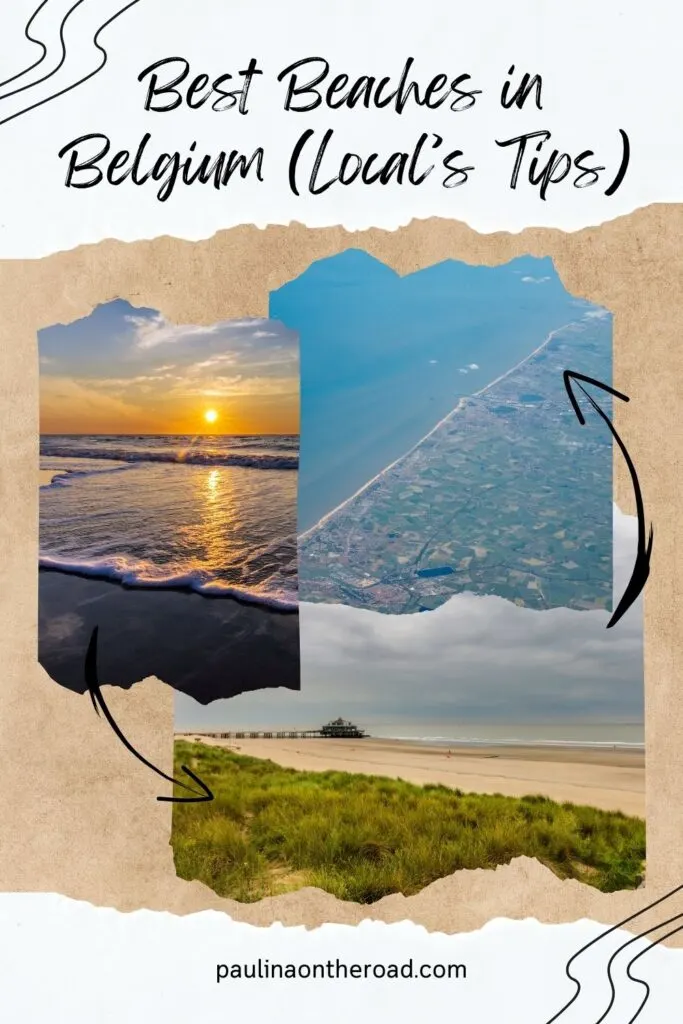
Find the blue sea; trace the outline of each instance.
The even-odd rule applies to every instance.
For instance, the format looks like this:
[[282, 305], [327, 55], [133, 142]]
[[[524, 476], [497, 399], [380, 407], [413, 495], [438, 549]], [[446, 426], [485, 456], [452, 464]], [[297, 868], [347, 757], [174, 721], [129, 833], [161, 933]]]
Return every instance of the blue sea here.
[[439, 746], [458, 745], [474, 747], [492, 745], [511, 746], [575, 747], [605, 749], [644, 750], [644, 727], [642, 722], [582, 722], [566, 721], [517, 723], [483, 722], [470, 722], [454, 719], [442, 718], [437, 720], [415, 721], [368, 721], [365, 726], [369, 734], [376, 738], [405, 740]]
[[[175, 722], [177, 731], [266, 730], [290, 730], [316, 729], [340, 714], [346, 715], [374, 739], [399, 740], [436, 746], [529, 746], [634, 750], [644, 750], [644, 726], [642, 720], [620, 719], [576, 720], [561, 715], [552, 720], [509, 721], [472, 719], [445, 713], [437, 717], [418, 714], [397, 715], [388, 708], [382, 714], [374, 701], [367, 708], [356, 698], [350, 705], [343, 695], [323, 700], [316, 699], [309, 685], [298, 695], [281, 690], [264, 693], [242, 694], [229, 700], [219, 700], [204, 708], [185, 694], [177, 694]], [[309, 637], [302, 631], [302, 659], [307, 660], [306, 646]]]
[[115, 581], [130, 587], [187, 589], [206, 594], [228, 596], [282, 610], [297, 609], [297, 516], [298, 436], [215, 436], [43, 435], [40, 440], [40, 468], [53, 477], [40, 488], [40, 567], [45, 569]]
[[301, 456], [299, 498], [299, 528], [304, 532], [413, 446], [465, 397], [475, 394], [530, 354], [550, 332], [580, 316], [590, 305], [567, 293], [549, 258], [521, 257], [499, 267], [472, 266], [454, 259], [402, 276], [367, 253], [352, 249], [314, 263], [301, 275], [270, 294], [270, 316], [296, 329], [299, 335], [301, 378]]

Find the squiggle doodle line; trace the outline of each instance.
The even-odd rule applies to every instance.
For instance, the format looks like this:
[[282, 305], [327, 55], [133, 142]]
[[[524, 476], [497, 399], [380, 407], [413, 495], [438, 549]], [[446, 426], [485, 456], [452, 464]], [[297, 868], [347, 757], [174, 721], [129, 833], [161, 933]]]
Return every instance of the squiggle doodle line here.
[[[74, 83], [29, 106], [24, 108], [9, 116], [0, 120], [0, 125], [5, 124], [26, 113], [76, 88], [96, 75], [106, 65], [108, 57], [106, 50], [99, 43], [100, 34], [117, 18], [126, 11], [137, 4], [140, 0], [132, 0], [109, 18], [97, 31], [92, 40], [94, 47], [100, 51], [103, 58], [98, 66], [92, 71]], [[64, 51], [62, 59], [57, 69], [43, 79], [30, 85], [36, 85], [43, 81], [47, 80], [55, 74], [63, 64], [66, 54], [63, 37], [63, 30], [64, 24], [70, 15], [83, 0], [77, 0], [76, 4], [69, 10], [63, 19], [60, 29], [60, 37]], [[37, 66], [43, 60], [44, 56], [33, 66]], [[29, 86], [14, 91], [18, 93]], [[32, 21], [40, 8], [32, 16]]]
[[25, 27], [24, 32], [25, 37], [31, 42], [39, 46], [42, 50], [41, 56], [32, 64], [8, 78], [0, 82], [0, 88], [9, 84], [30, 71], [41, 63], [45, 57], [48, 49], [42, 41], [33, 37], [30, 33], [32, 23], [41, 10], [49, 0], [42, 0], [38, 7], [34, 12]]
[[554, 1024], [577, 999], [581, 991], [581, 983], [570, 971], [571, 965], [580, 955], [606, 937], [660, 904], [664, 902], [683, 890], [683, 883], [656, 900], [602, 932], [572, 955], [565, 965], [565, 974], [576, 985], [576, 991], [569, 1001], [557, 1012], [544, 1023], [547, 1024]]
[[[46, 81], [60, 70], [66, 60], [66, 48], [64, 40], [64, 27], [68, 19], [73, 12], [85, 0], [77, 0], [62, 19], [59, 31], [59, 40], [61, 44], [61, 56], [56, 68], [39, 79], [30, 82], [9, 92], [0, 95], [0, 101], [32, 88]], [[45, 61], [48, 52], [47, 47], [43, 42], [29, 35], [28, 31], [33, 20], [49, 0], [43, 0], [27, 25], [24, 34], [33, 42], [37, 43], [43, 50], [41, 57], [34, 63], [4, 82], [0, 83], [0, 86], [4, 86], [26, 74]]]

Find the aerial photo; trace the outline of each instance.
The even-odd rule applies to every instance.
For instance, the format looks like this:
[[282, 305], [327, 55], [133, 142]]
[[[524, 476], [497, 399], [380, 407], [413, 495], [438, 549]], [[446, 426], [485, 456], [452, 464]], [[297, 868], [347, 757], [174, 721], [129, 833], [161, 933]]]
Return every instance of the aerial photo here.
[[[562, 382], [566, 368], [612, 384], [612, 318], [609, 311], [567, 293], [550, 259], [522, 257], [492, 268], [449, 260], [402, 277], [366, 252], [350, 250], [317, 262], [271, 295], [269, 315], [298, 333], [301, 359], [301, 436], [299, 482], [299, 566], [301, 690], [249, 692], [204, 708], [182, 693], [176, 696], [177, 759], [205, 773], [218, 799], [195, 815], [187, 805], [174, 808], [173, 844], [179, 876], [200, 879], [223, 895], [249, 901], [310, 885], [360, 903], [393, 893], [411, 894], [458, 868], [494, 868], [519, 856], [534, 857], [553, 873], [608, 891], [641, 885], [645, 863], [642, 603], [634, 604], [614, 629], [606, 629], [613, 603], [626, 587], [635, 554], [636, 521], [612, 502], [612, 436], [588, 406], [585, 426], [578, 424]], [[609, 416], [612, 404], [601, 391], [596, 398]]]
[[[516, 279], [518, 296], [513, 294], [486, 314], [487, 328], [472, 325], [481, 297], [468, 282], [483, 270], [453, 263], [448, 269], [464, 296], [459, 312], [465, 328], [455, 328], [449, 355], [453, 407], [421, 438], [303, 532], [300, 541], [300, 583], [302, 600], [350, 604], [390, 613], [433, 610], [456, 593], [496, 594], [525, 607], [610, 608], [612, 595], [612, 450], [610, 434], [597, 428], [580, 433], [564, 389], [562, 370], [571, 366], [608, 384], [611, 380], [611, 318], [608, 311], [572, 299], [564, 291], [555, 274], [533, 276], [502, 267], [488, 273]], [[547, 290], [555, 295], [544, 310], [546, 322], [530, 329], [522, 359], [519, 344], [505, 348], [504, 330], [520, 332], [528, 314], [528, 294]], [[317, 437], [317, 408], [306, 409], [308, 395], [316, 390], [317, 377], [308, 378], [306, 336], [302, 332], [303, 420]], [[302, 448], [301, 489], [305, 496], [308, 476], [316, 473], [317, 452], [308, 450], [306, 437]], [[441, 379], [443, 358], [426, 358], [438, 348], [427, 343], [419, 357]], [[345, 388], [340, 405], [360, 404], [360, 388]], [[384, 450], [392, 434], [387, 424], [377, 446]], [[391, 391], [394, 381], [387, 373], [383, 389]], [[462, 365], [453, 367], [453, 355], [459, 355]], [[426, 331], [424, 317], [418, 314], [422, 332]], [[330, 446], [348, 445], [341, 437]], [[610, 398], [602, 404], [609, 414]]]
[[93, 629], [97, 627], [99, 681], [126, 687], [151, 675], [203, 702], [268, 685], [293, 688], [299, 687], [298, 585], [296, 536], [299, 406], [298, 340], [294, 332], [269, 319], [232, 320], [205, 326], [173, 324], [158, 312], [119, 300], [99, 306], [85, 319], [40, 331], [40, 458], [39, 661], [57, 683], [84, 692], [84, 660]]

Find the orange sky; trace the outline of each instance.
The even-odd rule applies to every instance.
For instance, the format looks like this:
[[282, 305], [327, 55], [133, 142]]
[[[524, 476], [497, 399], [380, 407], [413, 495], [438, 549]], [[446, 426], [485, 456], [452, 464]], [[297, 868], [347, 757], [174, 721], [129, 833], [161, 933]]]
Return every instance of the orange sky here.
[[[207, 327], [175, 326], [153, 311], [135, 309], [119, 300], [97, 308], [88, 318], [66, 326], [59, 325], [40, 332], [40, 425], [42, 433], [177, 433], [296, 434], [299, 430], [298, 338], [280, 323], [266, 320], [229, 321]], [[203, 414], [212, 408], [219, 415], [215, 423], [208, 424]]]

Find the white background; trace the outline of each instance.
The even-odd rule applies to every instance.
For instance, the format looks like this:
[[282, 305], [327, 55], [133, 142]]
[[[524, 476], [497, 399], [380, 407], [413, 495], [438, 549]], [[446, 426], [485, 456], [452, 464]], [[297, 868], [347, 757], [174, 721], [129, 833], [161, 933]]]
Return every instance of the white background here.
[[[106, 68], [82, 87], [0, 127], [0, 257], [38, 256], [109, 237], [130, 240], [168, 234], [191, 239], [207, 238], [217, 230], [250, 220], [260, 226], [297, 220], [313, 225], [391, 228], [433, 215], [463, 220], [482, 232], [546, 225], [571, 230], [619, 216], [654, 202], [679, 201], [683, 192], [683, 135], [678, 127], [683, 97], [674, 5], [668, 0], [649, 0], [645, 8], [633, 0], [586, 0], [550, 5], [542, 0], [458, 2], [423, 0], [418, 4], [349, 0], [342, 5], [309, 0], [191, 0], [142, 0], [105, 30], [100, 41], [110, 53]], [[194, 140], [199, 154], [235, 149], [250, 153], [260, 144], [265, 148], [264, 183], [236, 181], [218, 192], [209, 185], [178, 186], [166, 204], [156, 201], [154, 184], [65, 188], [66, 161], [57, 157], [61, 148], [84, 133], [103, 132], [111, 139], [112, 151], [135, 148], [147, 130], [152, 134], [150, 152], [185, 151]], [[330, 154], [410, 151], [422, 131], [438, 132], [445, 140], [442, 150], [460, 148], [477, 170], [465, 186], [446, 190], [436, 169], [422, 186], [336, 186], [321, 196], [291, 195], [287, 182], [288, 158], [297, 139], [310, 126], [318, 136], [329, 126], [336, 130]], [[408, 56], [422, 85], [442, 71], [452, 77], [468, 72], [482, 93], [472, 109], [455, 113], [445, 107], [432, 111], [410, 105], [400, 117], [391, 110], [284, 112], [285, 89], [276, 76], [291, 62], [309, 56], [326, 56], [334, 73], [389, 75], [396, 81]], [[171, 55], [189, 59], [192, 75], [236, 72], [255, 56], [265, 74], [254, 84], [249, 115], [183, 107], [170, 113], [144, 112], [145, 87], [136, 77], [150, 63]], [[566, 179], [541, 202], [536, 189], [522, 182], [514, 192], [508, 186], [514, 156], [494, 142], [541, 129], [552, 131], [550, 145], [574, 155], [591, 148], [612, 173], [599, 185], [578, 190]], [[88, 43], [97, 25], [126, 0], [86, 0], [65, 27], [67, 59], [59, 74], [30, 94], [32, 99], [69, 84], [95, 66], [100, 54]], [[0, 58], [1, 78], [34, 60], [38, 50], [22, 37], [26, 13], [37, 0], [3, 3]], [[510, 65], [543, 77], [543, 109], [503, 110], [498, 99]], [[602, 194], [620, 159], [619, 127], [627, 130], [633, 148], [625, 183], [611, 199]], [[59, 17], [73, 0], [51, 0], [44, 13], [47, 37], [55, 44]], [[24, 95], [0, 99], [0, 120], [17, 111]]]
[[[571, 998], [576, 988], [564, 974], [564, 965], [573, 952], [596, 937], [602, 929], [591, 921], [553, 927], [533, 921], [491, 921], [481, 931], [456, 937], [429, 933], [408, 922], [391, 925], [367, 921], [356, 927], [326, 925], [314, 931], [277, 925], [265, 930], [229, 921], [213, 910], [182, 918], [144, 910], [128, 915], [55, 896], [6, 895], [0, 903], [0, 1006], [8, 1010], [3, 1018], [21, 1024], [61, 1021], [88, 1024], [149, 1024], [192, 1021], [215, 1024], [233, 1020], [344, 1024], [349, 1021], [410, 1022], [417, 1020], [497, 1024], [544, 1024]], [[250, 964], [260, 959], [272, 963], [315, 964], [339, 958], [348, 964], [402, 963], [412, 957], [416, 964], [465, 963], [467, 980], [364, 980], [216, 981], [216, 964]], [[593, 1024], [609, 1006], [610, 990], [605, 969], [609, 956], [630, 937], [622, 932], [614, 933], [572, 967], [582, 991], [561, 1024]], [[651, 995], [638, 1024], [669, 1021], [680, 1002], [680, 952], [658, 947], [635, 963], [632, 973], [651, 985]], [[616, 958], [612, 973], [617, 996], [606, 1024], [628, 1024], [645, 996], [645, 989], [625, 977], [626, 962], [646, 947], [641, 939]]]
[[[681, 29], [671, 0], [604, 0], [485, 2], [347, 0], [344, 4], [263, 0], [142, 0], [105, 30], [100, 41], [110, 55], [105, 69], [82, 87], [0, 126], [0, 258], [37, 257], [108, 237], [131, 240], [168, 234], [196, 240], [243, 222], [396, 227], [418, 217], [460, 218], [481, 232], [548, 225], [571, 230], [617, 217], [654, 202], [679, 202], [683, 196], [682, 81], [679, 74]], [[129, 916], [52, 896], [4, 894], [0, 898], [0, 1007], [12, 1021], [127, 1022], [248, 1019], [285, 1021], [434, 1019], [544, 1023], [575, 991], [563, 972], [566, 958], [601, 929], [587, 922], [553, 928], [532, 922], [496, 922], [469, 936], [428, 935], [415, 925], [328, 926], [317, 931], [250, 928], [211, 912], [180, 918], [143, 911]], [[264, 183], [236, 182], [224, 190], [179, 184], [166, 204], [156, 201], [154, 185], [65, 189], [60, 147], [86, 132], [105, 132], [116, 149], [133, 149], [148, 130], [152, 155], [196, 145], [199, 153], [265, 147]], [[385, 111], [286, 113], [277, 74], [295, 59], [326, 56], [334, 73], [399, 75], [407, 56], [415, 57], [414, 73], [424, 85], [433, 75], [469, 73], [482, 93], [473, 109], [456, 114], [409, 107], [402, 116]], [[410, 150], [422, 131], [440, 133], [446, 149], [460, 148], [476, 170], [468, 185], [448, 191], [437, 169], [422, 187], [336, 186], [320, 197], [290, 194], [286, 167], [295, 140], [307, 128], [336, 130], [331, 153]], [[138, 74], [146, 65], [166, 56], [186, 56], [193, 74], [235, 72], [255, 56], [265, 73], [254, 87], [248, 115], [184, 109], [165, 114], [145, 113]], [[463, 961], [469, 966], [467, 982], [326, 981], [215, 983], [216, 963], [260, 958], [297, 962], [340, 957], [348, 962]], [[592, 148], [611, 171], [600, 186], [577, 190], [567, 181], [551, 189], [546, 202], [524, 181], [513, 191], [508, 186], [513, 156], [493, 141], [544, 128], [552, 130], [552, 146], [572, 154]], [[66, 60], [53, 79], [13, 97], [5, 94], [25, 80], [0, 88], [0, 121], [94, 69], [101, 55], [90, 43], [96, 28], [122, 5], [122, 0], [86, 0], [65, 26]], [[674, 980], [682, 955], [659, 947], [633, 969], [653, 986], [640, 1022], [667, 1021], [680, 1000]], [[35, 0], [1, 5], [0, 78], [5, 79], [36, 59], [38, 52], [22, 35]], [[563, 1020], [587, 1023], [601, 1015], [610, 997], [604, 966], [621, 935], [582, 966], [583, 994]], [[543, 76], [543, 110], [504, 111], [497, 98], [509, 66]], [[625, 977], [619, 960], [613, 970], [618, 993], [608, 1024], [631, 1020], [645, 991]], [[59, 62], [58, 27], [69, 1], [49, 0], [41, 24], [49, 55], [31, 79]], [[611, 199], [602, 194], [620, 159], [618, 128], [628, 131], [633, 155], [624, 184]]]

